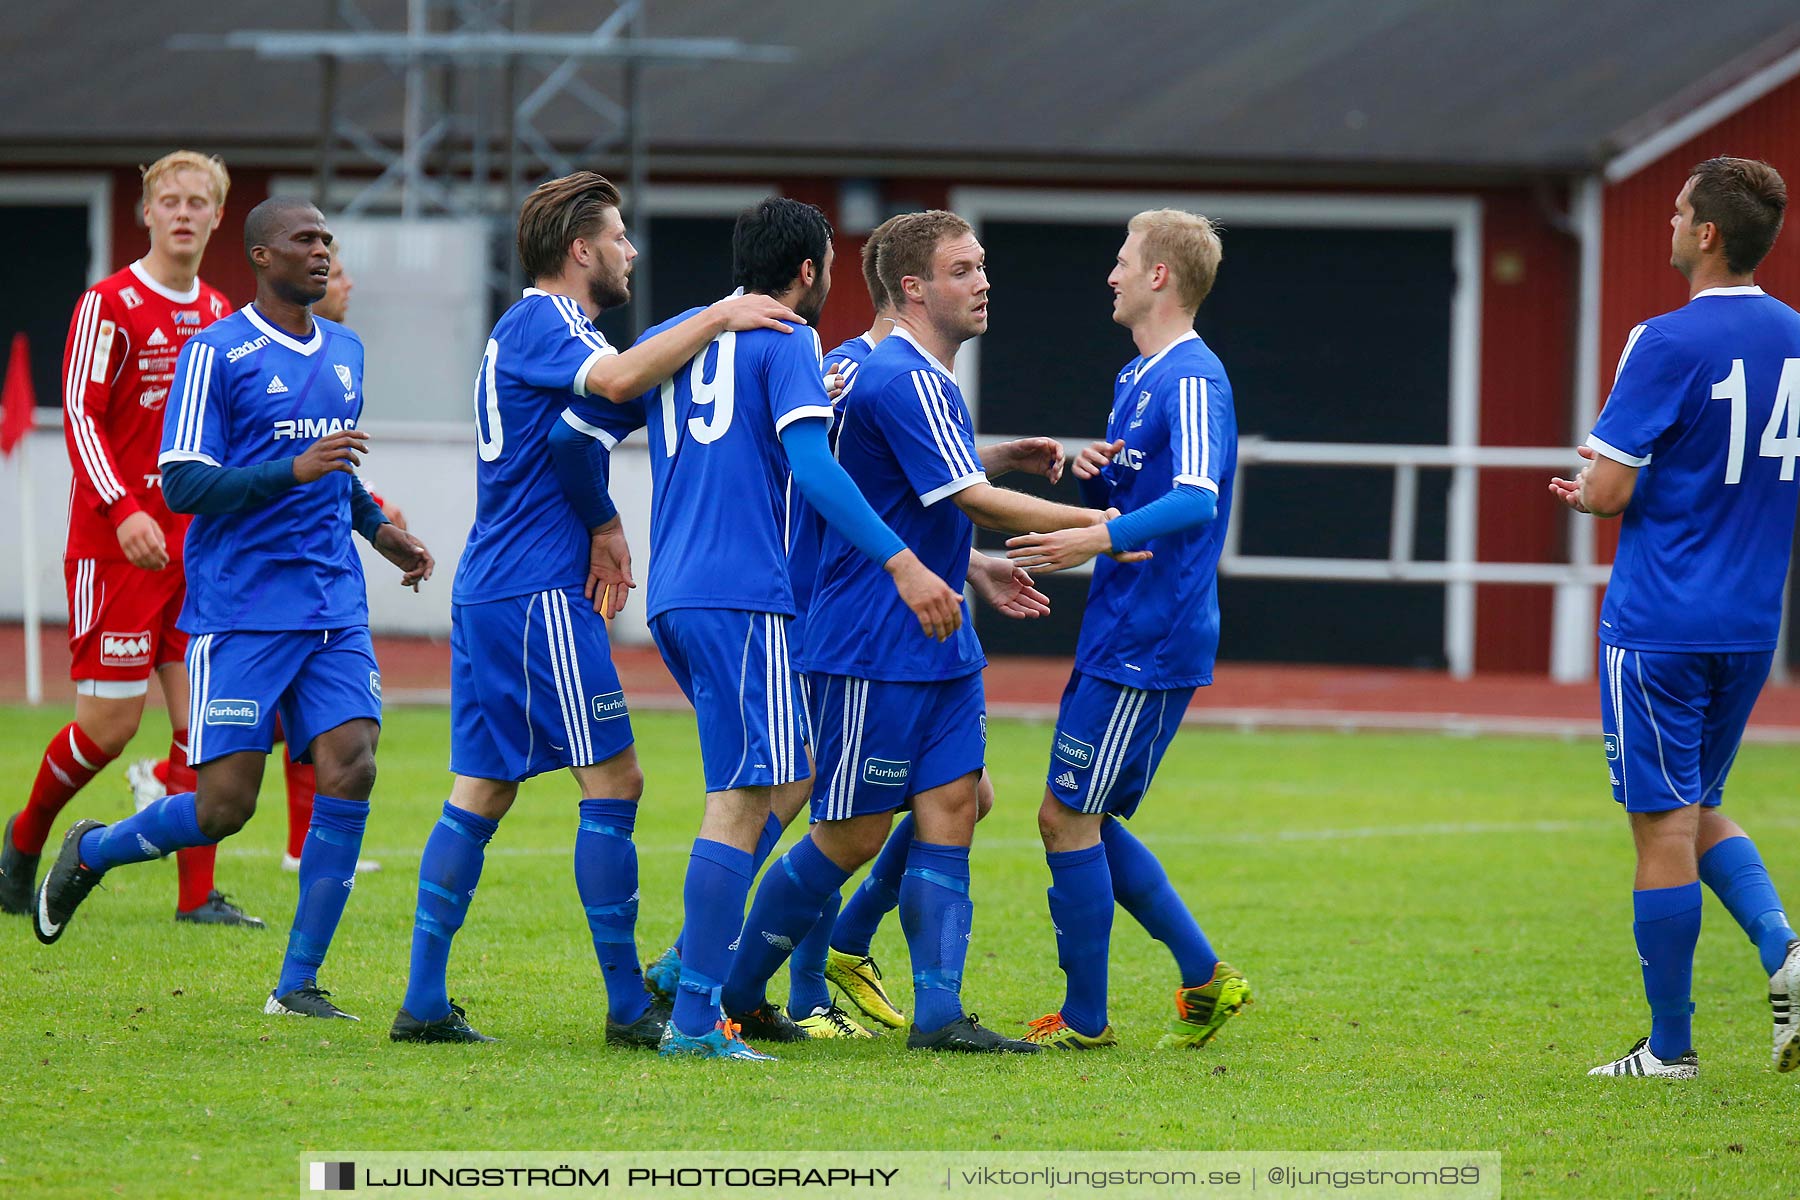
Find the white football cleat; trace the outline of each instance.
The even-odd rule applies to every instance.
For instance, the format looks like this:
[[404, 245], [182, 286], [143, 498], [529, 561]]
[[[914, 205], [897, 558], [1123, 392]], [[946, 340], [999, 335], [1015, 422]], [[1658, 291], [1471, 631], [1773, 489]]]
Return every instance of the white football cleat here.
[[1789, 943], [1784, 964], [1769, 978], [1770, 998], [1773, 1017], [1773, 1062], [1777, 1072], [1791, 1072], [1800, 1067], [1800, 1006], [1796, 1003], [1800, 998], [1800, 939]]
[[1625, 1056], [1592, 1069], [1587, 1073], [1591, 1076], [1629, 1076], [1660, 1077], [1676, 1079], [1696, 1079], [1698, 1071], [1697, 1055], [1691, 1050], [1674, 1060], [1662, 1060], [1649, 1050], [1649, 1038], [1640, 1039]]
[[[355, 873], [362, 874], [377, 872], [382, 869], [381, 864], [377, 861], [358, 858], [355, 868]], [[300, 866], [300, 861], [298, 857], [289, 855], [284, 852], [281, 862], [281, 869], [291, 873], [298, 873]]]
[[156, 760], [144, 758], [133, 762], [127, 767], [125, 775], [133, 794], [136, 811], [142, 812], [151, 804], [167, 795], [167, 788], [155, 775]]

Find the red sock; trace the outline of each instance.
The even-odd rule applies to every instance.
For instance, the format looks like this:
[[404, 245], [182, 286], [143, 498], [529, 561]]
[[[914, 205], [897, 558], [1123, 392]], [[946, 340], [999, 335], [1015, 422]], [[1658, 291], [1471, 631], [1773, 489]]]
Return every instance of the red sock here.
[[310, 824], [316, 789], [316, 775], [312, 764], [285, 761], [285, 770], [288, 806], [288, 856], [298, 858], [301, 854]]
[[[194, 910], [204, 904], [215, 887], [216, 846], [200, 846], [177, 851], [178, 883], [178, 911], [185, 912]], [[186, 729], [177, 729], [173, 732], [168, 760], [159, 776], [171, 794], [194, 791], [197, 786], [196, 772], [188, 761], [188, 734]]]
[[16, 848], [25, 854], [40, 854], [56, 817], [71, 798], [115, 758], [101, 749], [72, 721], [50, 740], [24, 810], [16, 818], [13, 827], [13, 841]]

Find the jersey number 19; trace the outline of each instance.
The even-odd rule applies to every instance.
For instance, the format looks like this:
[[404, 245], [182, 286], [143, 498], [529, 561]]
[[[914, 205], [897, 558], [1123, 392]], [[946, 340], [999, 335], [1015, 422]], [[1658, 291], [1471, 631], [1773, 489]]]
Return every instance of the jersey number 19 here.
[[[696, 408], [711, 408], [710, 416], [691, 416], [686, 424], [690, 436], [702, 445], [718, 441], [728, 430], [734, 417], [735, 333], [729, 331], [721, 334], [707, 350], [695, 356], [688, 370], [688, 379], [691, 402]], [[676, 454], [677, 434], [677, 383], [675, 377], [661, 383], [660, 391], [665, 457], [672, 457]], [[706, 378], [706, 365], [709, 358], [715, 360], [710, 378]]]

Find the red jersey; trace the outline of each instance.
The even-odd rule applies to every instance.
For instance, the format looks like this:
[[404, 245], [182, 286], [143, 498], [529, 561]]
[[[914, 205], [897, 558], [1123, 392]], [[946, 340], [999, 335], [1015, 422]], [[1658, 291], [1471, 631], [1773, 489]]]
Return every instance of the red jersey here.
[[115, 528], [139, 510], [152, 516], [162, 529], [171, 561], [180, 561], [188, 516], [171, 512], [162, 495], [157, 460], [162, 436], [164, 410], [180, 349], [193, 334], [233, 311], [221, 293], [198, 280], [186, 294], [170, 291], [135, 262], [87, 290], [76, 307], [65, 349], [64, 374], [65, 436], [73, 471], [66, 558], [125, 560]]

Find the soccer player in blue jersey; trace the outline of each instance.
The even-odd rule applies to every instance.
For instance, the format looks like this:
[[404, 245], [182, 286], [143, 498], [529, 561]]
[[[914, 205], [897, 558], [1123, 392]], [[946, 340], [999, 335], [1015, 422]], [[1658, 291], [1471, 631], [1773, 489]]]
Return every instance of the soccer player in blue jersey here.
[[1063, 570], [1114, 551], [1147, 549], [1154, 557], [1142, 566], [1124, 567], [1104, 558], [1096, 562], [1071, 677], [1062, 697], [1038, 823], [1052, 880], [1048, 901], [1067, 987], [1062, 1008], [1031, 1023], [1028, 1041], [1064, 1049], [1088, 1049], [1118, 1044], [1107, 1017], [1108, 960], [1114, 904], [1121, 905], [1173, 953], [1179, 972], [1175, 1020], [1161, 1047], [1204, 1046], [1251, 997], [1245, 977], [1218, 957], [1154, 854], [1124, 824], [1136, 811], [1197, 687], [1210, 685], [1219, 638], [1217, 570], [1231, 507], [1238, 439], [1231, 387], [1220, 360], [1194, 330], [1195, 314], [1213, 286], [1223, 252], [1217, 232], [1205, 216], [1159, 209], [1135, 215], [1107, 282], [1114, 292], [1113, 320], [1129, 329], [1140, 352], [1118, 375], [1105, 437], [1079, 454], [1074, 468], [1087, 503], [1122, 511], [1104, 526], [1011, 538], [1008, 553], [1028, 569]]
[[576, 881], [608, 996], [607, 1041], [628, 1046], [658, 1045], [669, 1010], [651, 1003], [637, 963], [638, 864], [632, 836], [642, 785], [626, 703], [610, 653], [604, 619], [617, 614], [633, 584], [624, 533], [599, 479], [567, 496], [553, 467], [549, 439], [572, 402], [591, 396], [600, 402], [584, 430], [608, 447], [644, 422], [637, 394], [656, 385], [718, 334], [768, 327], [784, 338], [796, 314], [766, 296], [735, 298], [683, 319], [621, 354], [592, 325], [599, 311], [626, 303], [635, 251], [625, 233], [616, 188], [597, 173], [581, 172], [539, 185], [521, 206], [516, 239], [520, 262], [532, 285], [502, 317], [488, 340], [475, 382], [477, 513], [452, 591], [452, 789], [422, 854], [408, 989], [389, 1036], [403, 1042], [486, 1042], [447, 995], [446, 968], [453, 937], [464, 922], [481, 874], [486, 845], [515, 801], [520, 781], [550, 770], [568, 769], [581, 792], [574, 855]]
[[[824, 389], [816, 334], [787, 337], [761, 332], [723, 334], [646, 397], [653, 484], [648, 612], [652, 634], [670, 670], [697, 711], [707, 797], [687, 876], [680, 981], [662, 1051], [670, 1055], [767, 1059], [737, 1035], [796, 1041], [808, 1035], [772, 1005], [747, 1024], [721, 1019], [718, 999], [740, 929], [756, 846], [769, 824], [773, 790], [808, 777], [798, 684], [786, 637], [793, 606], [785, 542], [789, 480], [834, 530], [885, 575], [886, 595], [911, 615], [911, 640], [921, 645], [952, 636], [961, 623], [960, 597], [882, 522], [833, 458], [826, 431], [833, 411]], [[733, 278], [744, 292], [775, 296], [812, 322], [830, 290], [831, 228], [816, 207], [773, 197], [740, 215], [733, 237]]]
[[[763, 878], [724, 994], [728, 1013], [759, 1009], [768, 979], [851, 873], [881, 850], [897, 810], [910, 802], [915, 823], [898, 902], [915, 973], [915, 1010], [907, 1045], [925, 1050], [1037, 1052], [1038, 1046], [997, 1035], [963, 1010], [960, 994], [972, 916], [968, 861], [986, 740], [981, 647], [967, 624], [945, 642], [921, 642], [872, 569], [834, 527], [825, 536], [819, 578], [808, 620], [805, 664], [812, 678], [812, 726], [817, 735], [811, 830]], [[898, 309], [895, 331], [870, 354], [844, 398], [838, 458], [880, 515], [938, 572], [959, 586], [966, 576], [974, 522], [1009, 533], [1087, 525], [1104, 520], [1102, 512], [1060, 505], [990, 485], [952, 369], [958, 347], [986, 330], [989, 289], [983, 251], [970, 226], [952, 213], [936, 211], [909, 216], [891, 227], [879, 250], [879, 275]]]
[[1550, 492], [1575, 511], [1621, 519], [1619, 546], [1600, 617], [1601, 726], [1614, 799], [1625, 807], [1636, 847], [1633, 927], [1651, 1019], [1651, 1031], [1624, 1055], [1588, 1073], [1695, 1079], [1699, 1068], [1691, 1031], [1693, 958], [1701, 925], [1702, 882], [1709, 886], [1754, 943], [1770, 980], [1774, 1067], [1784, 1072], [1800, 1067], [1800, 1016], [1792, 1007], [1800, 982], [1800, 944], [1752, 840], [1720, 810], [1726, 778], [1776, 649], [1800, 490], [1800, 314], [1756, 287], [1753, 274], [1779, 233], [1788, 196], [1782, 178], [1767, 163], [1717, 157], [1696, 165], [1678, 194], [1672, 219], [1671, 263], [1689, 282], [1690, 302], [1631, 330], [1604, 408], [1580, 454], [1588, 461], [1575, 480], [1552, 479]]
[[353, 332], [311, 315], [310, 305], [325, 295], [331, 236], [317, 208], [294, 200], [270, 199], [247, 214], [244, 242], [258, 282], [254, 304], [196, 334], [180, 352], [158, 462], [171, 508], [197, 514], [187, 538], [188, 595], [179, 624], [192, 635], [186, 664], [192, 685], [190, 755], [198, 770], [198, 791], [169, 795], [110, 827], [89, 819], [73, 825], [38, 895], [34, 920], [40, 941], [56, 942], [78, 906], [107, 870], [190, 846], [215, 843], [238, 831], [252, 814], [278, 716], [292, 756], [313, 761], [319, 790], [300, 865], [300, 898], [280, 976], [265, 1005], [266, 1013], [346, 1019], [316, 980], [352, 886], [374, 778], [381, 705], [380, 676], [367, 628], [366, 584], [350, 535], [353, 528], [403, 572], [402, 583], [415, 587], [430, 576], [434, 561], [419, 539], [386, 521], [353, 473], [369, 440], [356, 426], [363, 410], [363, 345]]

